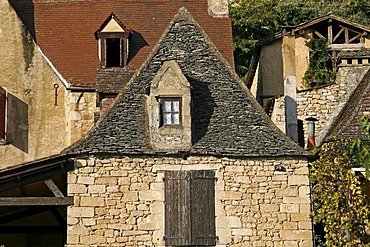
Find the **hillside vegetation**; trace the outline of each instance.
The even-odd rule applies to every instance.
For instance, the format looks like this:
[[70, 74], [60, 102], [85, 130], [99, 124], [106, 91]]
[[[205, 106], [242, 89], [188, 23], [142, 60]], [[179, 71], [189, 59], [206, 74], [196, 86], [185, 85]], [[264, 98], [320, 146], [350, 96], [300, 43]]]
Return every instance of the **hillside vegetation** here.
[[282, 26], [292, 26], [309, 20], [316, 17], [324, 15], [330, 12], [341, 17], [366, 25], [370, 25], [370, 1], [366, 0], [285, 0], [234, 0], [230, 7], [230, 14], [232, 19], [233, 31], [234, 54], [237, 73], [243, 78], [246, 75], [250, 60], [253, 53], [256, 42], [265, 37], [280, 31]]

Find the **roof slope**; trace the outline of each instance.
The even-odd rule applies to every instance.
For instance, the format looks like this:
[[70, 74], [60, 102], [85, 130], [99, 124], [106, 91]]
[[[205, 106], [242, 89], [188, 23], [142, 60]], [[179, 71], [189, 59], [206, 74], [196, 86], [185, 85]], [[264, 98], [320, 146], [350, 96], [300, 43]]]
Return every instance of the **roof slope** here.
[[[148, 122], [147, 111], [145, 106], [146, 92], [163, 61], [170, 60], [175, 60], [192, 87], [191, 95], [192, 99], [192, 147], [185, 151], [194, 154], [223, 155], [234, 156], [267, 156], [308, 155], [305, 151], [276, 128], [249, 92], [199, 26], [183, 7], [171, 23], [148, 59], [119, 96], [116, 103], [102, 120], [81, 140], [66, 150], [70, 153], [99, 153], [122, 154], [144, 154], [161, 153], [151, 148], [149, 143]], [[171, 153], [181, 152], [181, 150], [167, 150], [162, 153]]]
[[232, 45], [231, 22], [229, 17], [213, 17], [208, 14], [208, 5], [206, 0], [124, 0], [109, 0], [105, 1], [97, 0], [64, 1], [30, 0], [10, 0], [12, 5], [45, 54], [65, 79], [74, 86], [95, 87], [96, 69], [100, 67], [98, 56], [98, 43], [94, 34], [113, 12], [132, 32], [129, 49], [128, 70], [136, 70], [143, 63], [167, 26], [180, 7], [184, 6], [189, 9], [195, 18], [215, 42], [218, 48], [231, 65], [233, 62], [233, 50]]
[[352, 94], [348, 101], [346, 105], [338, 116], [332, 127], [329, 131], [327, 136], [323, 141], [333, 139], [335, 135], [340, 139], [353, 138], [368, 139], [364, 134], [361, 126], [360, 119], [363, 116], [369, 116], [370, 112], [370, 70], [369, 70], [359, 84]]

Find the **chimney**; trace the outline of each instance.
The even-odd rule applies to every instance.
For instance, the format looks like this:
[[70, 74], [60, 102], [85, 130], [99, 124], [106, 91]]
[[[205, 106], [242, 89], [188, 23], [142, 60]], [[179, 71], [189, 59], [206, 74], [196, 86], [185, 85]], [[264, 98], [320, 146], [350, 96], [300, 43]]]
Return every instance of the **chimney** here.
[[229, 15], [228, 6], [228, 0], [208, 0], [208, 11], [210, 16], [215, 17], [226, 17]]
[[318, 119], [311, 117], [304, 119], [308, 121], [308, 132], [307, 134], [308, 138], [307, 143], [307, 147], [308, 149], [313, 148], [316, 146], [315, 141], [315, 122]]
[[284, 91], [285, 113], [285, 130], [286, 135], [290, 137], [291, 139], [297, 143], [298, 143], [298, 132], [297, 113], [296, 92], [296, 77], [294, 76], [288, 76], [284, 81]]

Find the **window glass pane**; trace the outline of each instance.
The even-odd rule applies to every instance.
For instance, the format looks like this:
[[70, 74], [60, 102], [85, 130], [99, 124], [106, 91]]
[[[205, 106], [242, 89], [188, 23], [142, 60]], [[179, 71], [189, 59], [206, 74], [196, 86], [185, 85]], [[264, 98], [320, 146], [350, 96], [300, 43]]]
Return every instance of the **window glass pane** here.
[[179, 111], [180, 104], [179, 106], [179, 101], [173, 101], [173, 106], [172, 104], [173, 108], [172, 111], [175, 112], [179, 112], [180, 110]]
[[164, 101], [164, 111], [167, 112], [171, 112], [171, 101]]
[[172, 123], [171, 118], [171, 113], [166, 113], [165, 112], [164, 117], [163, 121], [164, 119], [164, 124], [171, 124]]
[[173, 116], [173, 120], [172, 118], [173, 124], [180, 124], [180, 118], [179, 113], [175, 113], [171, 116]]

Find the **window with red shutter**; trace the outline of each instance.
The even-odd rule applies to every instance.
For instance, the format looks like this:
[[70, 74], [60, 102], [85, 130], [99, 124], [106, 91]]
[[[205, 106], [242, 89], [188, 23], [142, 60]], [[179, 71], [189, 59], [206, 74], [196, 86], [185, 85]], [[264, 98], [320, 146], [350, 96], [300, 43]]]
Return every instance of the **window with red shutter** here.
[[198, 171], [165, 171], [165, 242], [166, 246], [213, 246], [216, 244], [215, 225], [215, 176], [214, 171], [204, 170]]
[[7, 102], [6, 91], [4, 88], [0, 87], [0, 140], [5, 140], [6, 138], [6, 112]]

